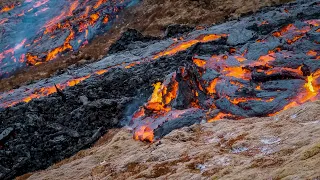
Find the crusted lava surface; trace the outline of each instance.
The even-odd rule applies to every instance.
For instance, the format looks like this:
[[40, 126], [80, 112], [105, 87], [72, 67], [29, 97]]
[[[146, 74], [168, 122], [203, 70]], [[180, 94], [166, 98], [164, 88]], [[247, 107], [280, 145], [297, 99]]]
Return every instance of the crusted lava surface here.
[[303, 4], [298, 3], [280, 7], [273, 10], [259, 13], [242, 19], [238, 21], [232, 21], [206, 29], [199, 35], [196, 31], [189, 34], [194, 39], [188, 39], [174, 44], [165, 50], [155, 55], [154, 58], [171, 55], [189, 48], [192, 59], [193, 65], [181, 67], [176, 71], [167, 76], [165, 80], [154, 85], [154, 90], [148, 101], [136, 111], [129, 124], [134, 130], [134, 138], [138, 140], [149, 141], [162, 137], [174, 129], [179, 128], [203, 121], [212, 122], [222, 118], [239, 119], [254, 117], [272, 116], [283, 110], [319, 99], [320, 84], [319, 27], [319, 3], [310, 1], [309, 3]]
[[308, 0], [265, 9], [253, 15], [207, 28], [195, 30], [182, 37], [174, 37], [175, 27], [170, 27], [173, 38], [162, 38], [144, 37], [135, 30], [129, 30], [112, 47], [112, 53], [100, 61], [79, 68], [75, 67], [53, 77], [0, 94], [1, 118], [0, 131], [0, 177], [8, 179], [27, 172], [45, 168], [56, 162], [74, 154], [80, 150], [89, 146], [110, 128], [119, 127], [123, 118], [133, 130], [135, 140], [153, 141], [155, 137], [160, 138], [174, 129], [204, 121], [211, 122], [225, 117], [235, 119], [257, 116], [271, 116], [285, 109], [310, 101], [319, 99], [320, 81], [320, 29], [320, 5], [318, 1]]
[[[239, 0], [218, 0], [214, 1], [202, 0], [197, 1], [191, 0], [182, 0], [178, 1], [174, 0], [163, 1], [149, 0], [144, 0], [136, 6], [123, 9], [117, 19], [109, 18], [110, 22], [106, 28], [101, 27], [99, 24], [104, 17], [100, 11], [106, 8], [111, 1], [100, 0], [84, 1], [80, 0], [77, 2], [87, 2], [87, 6], [89, 5], [96, 6], [95, 2], [100, 2], [101, 8], [90, 11], [90, 15], [99, 12], [100, 17], [93, 27], [87, 26], [89, 30], [88, 39], [89, 44], [79, 47], [79, 51], [67, 52], [71, 49], [66, 49], [61, 56], [57, 54], [57, 59], [45, 63], [41, 63], [47, 58], [34, 51], [30, 57], [38, 56], [38, 58], [34, 58], [36, 65], [29, 67], [25, 67], [15, 72], [13, 76], [0, 80], [0, 91], [9, 90], [28, 84], [28, 83], [55, 75], [57, 71], [60, 72], [66, 70], [70, 65], [77, 64], [87, 64], [99, 60], [106, 55], [111, 44], [113, 44], [127, 28], [136, 29], [145, 35], [158, 36], [162, 36], [167, 26], [174, 24], [185, 24], [178, 28], [173, 29], [176, 33], [180, 34], [189, 29], [187, 26], [195, 27], [196, 26], [204, 26], [226, 21], [229, 17], [236, 18], [245, 13], [257, 11], [259, 8], [288, 2], [293, 0], [261, 0], [257, 1]], [[85, 35], [85, 31], [77, 32], [84, 23], [91, 19], [87, 17], [82, 19], [82, 24], [77, 24], [78, 21], [73, 20], [72, 27], [75, 33], [75, 39], [80, 39]], [[95, 37], [96, 30], [101, 30], [105, 32], [111, 24], [111, 29], [102, 35]], [[80, 3], [76, 10], [73, 11], [76, 18], [82, 11]], [[66, 34], [63, 31], [70, 31], [66, 25], [67, 29], [57, 29], [58, 33]], [[76, 40], [72, 40], [71, 43], [76, 50], [78, 46]], [[66, 20], [70, 19], [78, 19], [71, 16], [65, 16]], [[44, 6], [48, 6], [48, 3], [37, 9], [40, 11]], [[64, 17], [60, 23], [66, 24]], [[47, 36], [43, 38], [45, 44], [50, 44], [45, 40]], [[11, 5], [12, 1], [3, 0]], [[166, 34], [170, 35], [170, 31]], [[36, 49], [44, 49], [42, 47]], [[56, 25], [60, 24], [57, 21]], [[63, 41], [57, 40], [61, 43]]]
[[116, 68], [98, 77], [94, 77], [78, 86], [69, 88], [61, 94], [57, 93], [45, 98], [34, 100], [27, 104], [18, 105], [14, 107], [6, 109], [0, 113], [1, 125], [1, 132], [7, 132], [0, 135], [1, 146], [0, 147], [0, 154], [1, 162], [0, 164], [1, 178], [9, 179], [17, 175], [36, 170], [43, 169], [61, 160], [74, 154], [83, 148], [87, 148], [109, 129], [120, 126], [120, 121], [126, 112], [126, 105], [145, 93], [150, 94], [152, 90], [151, 84], [164, 79], [165, 75], [175, 70], [178, 66], [186, 64], [188, 62], [181, 59], [187, 56], [183, 53], [174, 57], [166, 58], [146, 64], [138, 65], [130, 69], [124, 69]]
[[77, 50], [82, 46], [86, 45], [94, 36], [105, 32], [111, 27], [118, 13], [124, 9], [133, 5], [139, 2], [134, 0], [117, 1], [95, 0], [91, 1], [79, 0], [73, 1], [46, 0], [42, 1], [30, 1], [14, 2], [10, 5], [5, 5], [0, 8], [0, 25], [1, 31], [0, 35], [1, 39], [0, 44], [0, 78], [9, 77], [17, 70], [27, 66], [35, 66], [52, 60], [65, 52]]
[[175, 130], [158, 141], [152, 144], [133, 141], [131, 132], [125, 129], [107, 134], [92, 148], [80, 152], [76, 155], [50, 167], [49, 169], [24, 175], [20, 179], [40, 180], [47, 179], [53, 180], [68, 179], [115, 179], [119, 180], [132, 179], [202, 179], [241, 180], [254, 179], [317, 179], [320, 174], [318, 165], [320, 161], [320, 128], [319, 124], [320, 110], [320, 101], [312, 103], [308, 103], [282, 112], [273, 117], [257, 117], [236, 121], [226, 119], [212, 123], [199, 124]]

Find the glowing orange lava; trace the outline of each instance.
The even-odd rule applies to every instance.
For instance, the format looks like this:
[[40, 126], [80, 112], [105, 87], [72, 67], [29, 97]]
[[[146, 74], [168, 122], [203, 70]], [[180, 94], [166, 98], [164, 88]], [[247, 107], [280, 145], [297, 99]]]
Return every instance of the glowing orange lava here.
[[1, 9], [0, 12], [1, 13], [10, 11], [16, 7], [13, 5], [9, 5], [11, 6], [6, 6]]
[[108, 0], [98, 0], [96, 4], [94, 5], [94, 9], [95, 9], [99, 8], [102, 4], [106, 2]]
[[130, 64], [124, 67], [127, 69], [129, 69], [136, 65], [135, 61], [134, 63], [130, 63]]
[[174, 80], [172, 85], [169, 87], [172, 89], [168, 90], [168, 87], [164, 86], [163, 88], [164, 100], [164, 104], [169, 105], [173, 99], [175, 99], [177, 97], [177, 93], [179, 86], [178, 82]]
[[139, 127], [139, 129], [135, 131], [134, 135], [134, 139], [137, 140], [144, 141], [153, 142], [154, 138], [154, 134], [152, 129], [150, 127], [146, 126], [141, 126], [143, 127]]
[[290, 24], [282, 28], [278, 31], [273, 33], [273, 36], [278, 37], [282, 36], [282, 35], [291, 30], [295, 28], [296, 27], [292, 24]]
[[67, 16], [72, 16], [73, 15], [73, 11], [76, 9], [79, 4], [79, 2], [78, 1], [74, 1], [70, 6], [69, 13], [68, 11]]
[[215, 34], [208, 34], [210, 35], [199, 36], [198, 38], [191, 40], [179, 43], [175, 46], [163, 52], [161, 52], [154, 56], [153, 59], [157, 59], [164, 56], [173, 55], [181, 51], [183, 51], [198, 43], [204, 43], [220, 39], [221, 37], [225, 37], [228, 35], [224, 34], [219, 35]]
[[226, 67], [223, 69], [223, 73], [224, 72], [226, 76], [229, 76], [237, 78], [241, 78], [247, 80], [251, 79], [250, 75], [250, 71], [241, 67]]
[[70, 42], [73, 38], [74, 40], [74, 33], [71, 29], [69, 35], [66, 39], [63, 45], [59, 47], [58, 47], [53, 50], [49, 52], [48, 53], [47, 58], [46, 56], [46, 61], [49, 61], [54, 59], [59, 53], [63, 52], [68, 49], [72, 49], [72, 45], [71, 47]]
[[263, 21], [258, 25], [260, 26], [264, 25], [269, 24], [268, 21]]
[[105, 24], [109, 22], [109, 17], [110, 16], [106, 15], [103, 20], [104, 25]]
[[320, 84], [316, 83], [318, 82], [320, 82], [316, 80], [320, 78], [320, 70], [317, 70], [316, 72], [307, 77], [306, 81], [307, 81], [304, 86], [304, 91], [302, 92], [294, 99], [288, 104], [280, 111], [276, 113], [269, 115], [271, 116], [275, 115], [281, 112], [281, 111], [289, 109], [300, 105], [307, 102], [316, 100], [316, 97], [320, 91]]
[[245, 62], [243, 61], [248, 60], [242, 56], [233, 56], [235, 57], [237, 61], [241, 62]]
[[96, 23], [100, 16], [99, 17], [99, 13], [95, 13], [95, 14], [90, 15], [90, 19], [89, 24], [92, 26]]
[[29, 53], [28, 52], [26, 56], [27, 62], [27, 63], [31, 65], [35, 65], [39, 60], [39, 58], [37, 56], [33, 55], [32, 55]]
[[306, 23], [307, 23], [314, 26], [320, 26], [320, 20], [307, 20]]
[[193, 62], [199, 67], [204, 67], [206, 65], [206, 61], [200, 59], [194, 58], [193, 57]]
[[76, 85], [85, 80], [89, 78], [91, 75], [87, 75], [87, 76], [82, 77], [71, 80], [67, 82], [67, 85], [71, 87]]
[[307, 55], [310, 56], [316, 56], [317, 54], [317, 52], [313, 50], [311, 50], [307, 52]]
[[230, 116], [230, 114], [226, 114], [226, 113], [219, 112], [217, 115], [216, 117], [215, 115], [215, 117], [208, 120], [206, 121], [210, 123], [215, 121], [223, 119], [228, 116]]
[[100, 75], [104, 74], [109, 71], [104, 69], [103, 70], [99, 70], [95, 72], [95, 74]]
[[159, 81], [158, 83], [154, 84], [154, 90], [152, 94], [151, 98], [145, 106], [145, 108], [150, 110], [157, 111], [163, 111], [167, 112], [171, 110], [171, 108], [167, 107], [165, 107], [165, 104], [163, 102], [163, 96], [162, 85]]
[[216, 93], [216, 88], [215, 90], [216, 86], [217, 82], [218, 82], [218, 78], [215, 78], [215, 79], [211, 81], [209, 85], [206, 89], [209, 94], [213, 94]]
[[277, 58], [276, 57], [274, 52], [270, 52], [266, 55], [260, 56], [258, 60], [251, 64], [254, 66], [265, 65], [266, 65], [272, 61], [273, 61]]
[[296, 36], [291, 39], [287, 40], [288, 45], [289, 44], [292, 44], [299, 40], [300, 39], [305, 35], [303, 34], [298, 35]]

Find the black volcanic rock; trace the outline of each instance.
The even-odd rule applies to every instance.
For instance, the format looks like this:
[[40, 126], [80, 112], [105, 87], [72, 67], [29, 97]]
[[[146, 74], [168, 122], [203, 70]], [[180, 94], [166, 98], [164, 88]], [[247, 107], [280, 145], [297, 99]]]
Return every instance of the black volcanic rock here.
[[[82, 149], [89, 147], [103, 134], [112, 128], [121, 127], [120, 119], [130, 119], [130, 124], [134, 131], [143, 126], [150, 125], [156, 137], [161, 137], [175, 129], [197, 123], [220, 114], [238, 118], [258, 116], [267, 116], [280, 111], [299, 96], [301, 92], [308, 92], [304, 84], [319, 84], [320, 78], [315, 76], [312, 82], [305, 76], [319, 72], [320, 62], [317, 58], [320, 51], [317, 40], [320, 33], [306, 21], [320, 18], [318, 5], [309, 0], [295, 4], [272, 8], [236, 21], [231, 21], [202, 30], [192, 31], [182, 39], [145, 37], [136, 30], [129, 30], [111, 47], [109, 55], [98, 62], [92, 63], [80, 68], [71, 68], [66, 72], [1, 94], [0, 102], [1, 107], [9, 107], [0, 111], [0, 179], [10, 179], [28, 172], [44, 169], [57, 162], [73, 155]], [[162, 83], [162, 91], [156, 91], [168, 96], [154, 102], [164, 106], [165, 111], [157, 114], [155, 109], [146, 109], [146, 113], [136, 119], [132, 118], [128, 111], [143, 103], [151, 94], [155, 83]], [[302, 24], [310, 32], [292, 27], [276, 36], [272, 34], [287, 26], [288, 22], [294, 22], [297, 27]], [[43, 87], [61, 88], [61, 92], [44, 97]], [[284, 15], [283, 9], [288, 6], [292, 6], [292, 13]], [[260, 26], [262, 20], [261, 16], [269, 21], [270, 26]], [[80, 78], [87, 79], [80, 83], [73, 82]], [[25, 98], [30, 96], [34, 99], [27, 103]], [[319, 99], [319, 94], [312, 93], [315, 99]], [[71, 80], [76, 86], [66, 85]], [[259, 23], [255, 28], [248, 28]], [[274, 27], [271, 32], [268, 27]], [[101, 74], [96, 72], [106, 70]], [[144, 101], [137, 104], [137, 100]]]
[[[136, 46], [141, 46], [141, 43], [147, 42], [155, 40], [159, 40], [161, 38], [149, 36], [144, 36], [138, 31], [134, 29], [129, 29], [123, 33], [122, 34], [120, 38], [115, 43], [110, 46], [108, 53], [111, 54], [117, 53], [125, 50], [129, 50], [134, 48], [135, 45]], [[133, 46], [133, 47], [130, 47], [130, 45]]]
[[169, 38], [170, 37], [178, 37], [184, 35], [186, 33], [190, 32], [194, 30], [194, 27], [187, 25], [177, 24], [173, 24], [175, 25], [169, 25], [166, 30], [165, 33], [165, 37]]
[[[132, 69], [115, 69], [98, 78], [92, 78], [92, 80], [69, 89], [63, 92], [66, 97], [65, 103], [58, 94], [54, 94], [48, 97], [34, 100], [27, 104], [18, 105], [0, 112], [0, 136], [2, 144], [0, 147], [0, 179], [10, 179], [16, 176], [29, 172], [44, 169], [55, 163], [73, 155], [82, 149], [90, 147], [97, 139], [111, 128], [120, 127], [120, 120], [124, 118], [123, 116], [127, 107], [136, 95], [145, 93], [149, 96], [152, 88], [151, 84], [163, 79], [166, 75], [172, 72], [180, 66], [189, 62], [185, 61], [179, 61], [180, 57], [185, 57], [184, 53], [172, 57], [164, 58], [158, 61], [133, 67]], [[84, 103], [80, 98], [84, 96], [88, 97], [88, 103]]]

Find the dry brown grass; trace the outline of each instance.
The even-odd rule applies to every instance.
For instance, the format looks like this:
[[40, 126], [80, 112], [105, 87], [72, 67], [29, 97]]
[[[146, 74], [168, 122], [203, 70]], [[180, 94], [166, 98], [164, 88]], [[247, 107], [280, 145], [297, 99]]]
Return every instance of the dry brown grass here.
[[[90, 149], [81, 151], [76, 155], [57, 164], [45, 170], [23, 176], [33, 180], [52, 179], [145, 179], [149, 178], [166, 179], [288, 179], [319, 179], [320, 147], [320, 129], [318, 119], [320, 115], [320, 105], [316, 103], [310, 103], [284, 111], [273, 117], [255, 118], [245, 119], [240, 121], [224, 120], [178, 129], [165, 136], [161, 140], [151, 144], [134, 141], [131, 132], [126, 129], [119, 130], [115, 135], [111, 134], [104, 137], [101, 144]], [[248, 149], [242, 152], [233, 152], [236, 147], [247, 147]], [[263, 141], [267, 139], [272, 140], [267, 143]]]
[[1, 8], [2, 7], [8, 5], [16, 4], [23, 1], [24, 0], [0, 0], [0, 10]]
[[[11, 89], [30, 82], [52, 76], [56, 71], [63, 70], [72, 64], [93, 62], [91, 61], [82, 61], [85, 59], [99, 60], [102, 56], [107, 55], [108, 47], [119, 38], [122, 32], [129, 28], [137, 29], [146, 35], [161, 36], [168, 25], [173, 24], [185, 24], [194, 26], [203, 25], [209, 25], [227, 20], [230, 17], [237, 17], [242, 14], [255, 11], [262, 7], [288, 2], [292, 0], [217, 0], [213, 1], [209, 0], [167, 0], [163, 1], [155, 0], [144, 0], [140, 5], [126, 10], [119, 16], [119, 22], [115, 24], [110, 31], [94, 39], [90, 44], [79, 50], [83, 52], [81, 55], [71, 57], [73, 53], [69, 53], [51, 62], [42, 64], [38, 66], [24, 69], [7, 79], [0, 80], [0, 91], [10, 90]], [[2, 0], [0, 2], [7, 2], [7, 0]]]

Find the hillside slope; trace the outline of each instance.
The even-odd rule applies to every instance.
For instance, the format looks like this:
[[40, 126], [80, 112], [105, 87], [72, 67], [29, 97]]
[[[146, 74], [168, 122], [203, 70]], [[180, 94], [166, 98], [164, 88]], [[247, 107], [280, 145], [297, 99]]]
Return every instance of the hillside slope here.
[[[133, 138], [153, 142], [174, 130], [202, 122], [211, 122], [222, 119], [231, 119], [238, 120], [251, 117], [270, 117], [284, 110], [313, 101], [320, 100], [320, 50], [318, 45], [320, 41], [320, 5], [317, 0], [298, 0], [297, 2], [277, 7], [266, 8], [254, 14], [235, 20], [219, 24], [203, 29], [197, 29], [179, 38], [168, 37], [164, 38], [145, 37], [136, 30], [128, 30], [113, 46], [113, 53], [99, 61], [79, 68], [74, 67], [65, 72], [50, 78], [0, 94], [0, 179], [10, 179], [27, 173], [45, 169], [89, 147], [110, 130], [128, 125], [133, 129]], [[225, 121], [229, 124], [222, 127], [238, 127], [230, 121]], [[239, 147], [240, 152], [250, 149], [248, 147]], [[318, 113], [313, 110], [313, 117], [318, 117]], [[294, 127], [287, 130], [295, 134]], [[263, 118], [261, 120], [267, 121], [271, 118]]]
[[281, 113], [275, 117], [265, 118], [252, 118], [239, 121], [229, 120], [223, 120], [212, 123], [203, 124], [177, 130], [164, 137], [161, 141], [149, 144], [132, 140], [131, 132], [122, 128], [119, 132], [113, 131], [101, 138], [93, 148], [80, 152], [73, 157], [55, 165], [47, 170], [23, 176], [18, 179], [66, 179], [143, 179], [147, 178], [166, 179], [289, 179], [316, 179], [320, 177], [319, 165], [320, 161], [320, 102], [307, 104]]
[[[146, 35], [162, 36], [167, 26], [173, 24], [185, 24], [191, 26], [196, 26], [209, 25], [220, 22], [225, 21], [229, 18], [236, 18], [245, 13], [257, 11], [259, 8], [283, 3], [291, 1], [292, 0], [230, 0], [226, 1], [222, 0], [215, 1], [201, 0], [184, 0], [180, 1], [170, 0], [163, 1], [151, 0], [145, 0], [139, 5], [128, 9], [119, 16], [118, 21], [109, 31], [103, 35], [97, 37], [85, 47], [79, 49], [79, 53], [70, 52], [58, 58], [54, 61], [29, 68], [21, 69], [16, 75], [9, 78], [0, 80], [0, 91], [7, 91], [25, 84], [31, 83], [37, 80], [43, 79], [65, 71], [70, 65], [75, 64], [79, 66], [99, 60], [107, 54], [110, 45], [116, 41], [121, 35], [121, 33], [125, 31], [129, 28], [136, 29]], [[3, 2], [8, 2], [7, 0], [3, 0]]]

